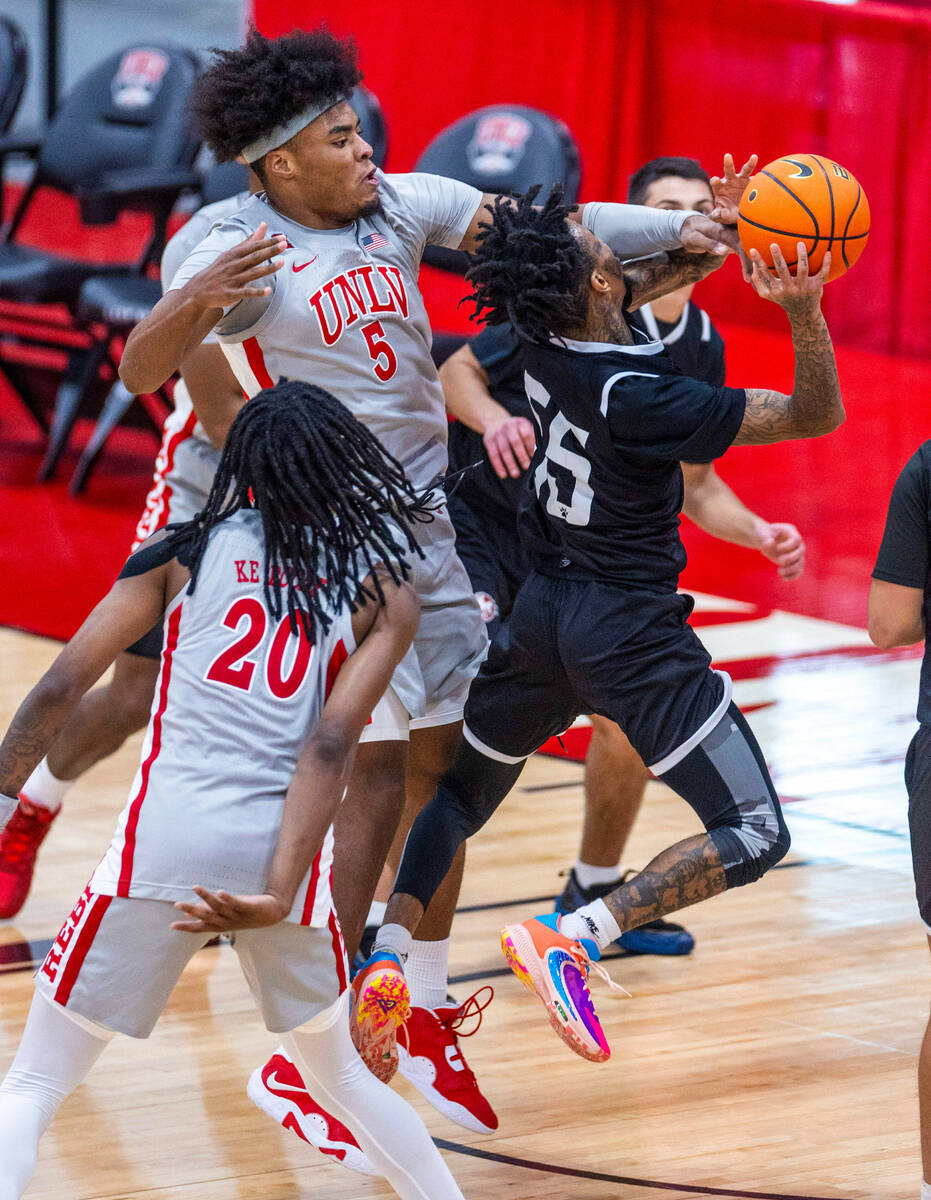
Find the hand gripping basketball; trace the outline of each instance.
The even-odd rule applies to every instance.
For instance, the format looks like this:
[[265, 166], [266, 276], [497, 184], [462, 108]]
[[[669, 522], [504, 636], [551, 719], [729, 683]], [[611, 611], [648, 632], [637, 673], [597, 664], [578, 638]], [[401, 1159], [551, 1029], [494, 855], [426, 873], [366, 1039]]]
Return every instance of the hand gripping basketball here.
[[808, 254], [804, 244], [800, 241], [797, 246], [798, 259], [795, 275], [791, 273], [782, 251], [776, 243], [770, 247], [776, 274], [769, 271], [758, 249], [750, 249], [749, 254], [752, 265], [751, 283], [758, 294], [764, 298], [773, 301], [785, 310], [789, 316], [807, 317], [819, 309], [823, 288], [830, 274], [831, 264], [831, 252], [825, 253], [820, 270], [814, 275], [809, 274]]

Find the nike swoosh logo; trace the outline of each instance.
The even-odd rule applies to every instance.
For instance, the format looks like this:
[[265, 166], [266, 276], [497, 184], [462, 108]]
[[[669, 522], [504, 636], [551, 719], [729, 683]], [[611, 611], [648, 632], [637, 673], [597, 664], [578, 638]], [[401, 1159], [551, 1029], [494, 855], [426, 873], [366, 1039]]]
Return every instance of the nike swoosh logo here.
[[286, 1084], [278, 1078], [276, 1069], [265, 1079], [265, 1086], [271, 1091], [273, 1087], [283, 1092], [288, 1092], [306, 1096], [307, 1092], [305, 1088]]
[[296, 273], [301, 271], [311, 264], [316, 261], [319, 256], [316, 256], [309, 261], [299, 265], [295, 263], [292, 264], [292, 270]]

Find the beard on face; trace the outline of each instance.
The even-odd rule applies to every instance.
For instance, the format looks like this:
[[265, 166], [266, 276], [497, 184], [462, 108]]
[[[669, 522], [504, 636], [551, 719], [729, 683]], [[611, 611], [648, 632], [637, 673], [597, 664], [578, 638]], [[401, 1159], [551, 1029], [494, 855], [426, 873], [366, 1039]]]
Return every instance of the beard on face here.
[[358, 215], [359, 218], [370, 218], [379, 215], [383, 215], [383, 209], [381, 197], [376, 195], [373, 199], [364, 204], [359, 210]]

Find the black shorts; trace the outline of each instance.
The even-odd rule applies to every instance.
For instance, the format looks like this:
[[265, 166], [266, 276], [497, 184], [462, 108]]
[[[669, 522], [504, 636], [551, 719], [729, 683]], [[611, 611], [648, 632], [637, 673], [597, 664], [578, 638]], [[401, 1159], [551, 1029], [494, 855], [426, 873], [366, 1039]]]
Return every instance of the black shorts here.
[[448, 500], [448, 510], [456, 532], [456, 549], [479, 599], [490, 637], [495, 636], [500, 622], [509, 616], [519, 588], [530, 571], [530, 565], [517, 533], [516, 515], [487, 515], [473, 509], [454, 493]]
[[592, 579], [550, 576], [533, 570], [519, 593], [507, 625], [493, 641], [486, 660], [471, 686], [464, 713], [468, 739], [479, 749], [513, 762], [526, 757], [552, 736], [565, 730], [581, 713], [596, 713], [617, 722], [647, 765], [659, 773], [674, 767], [721, 717], [730, 701], [730, 678], [711, 669], [710, 656], [686, 621], [694, 601], [678, 593], [654, 594]]
[[153, 659], [160, 659], [164, 636], [164, 624], [161, 620], [133, 644], [127, 648], [126, 653]]
[[928, 933], [931, 934], [931, 726], [921, 725], [909, 745], [905, 765], [905, 780], [909, 801], [909, 823], [914, 876], [919, 912]]

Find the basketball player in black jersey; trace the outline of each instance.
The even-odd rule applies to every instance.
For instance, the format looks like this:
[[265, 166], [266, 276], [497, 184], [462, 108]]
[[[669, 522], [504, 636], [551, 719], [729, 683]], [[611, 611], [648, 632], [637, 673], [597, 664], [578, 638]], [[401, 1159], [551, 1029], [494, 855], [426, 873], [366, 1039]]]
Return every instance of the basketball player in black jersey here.
[[[516, 512], [535, 442], [531, 411], [525, 391], [522, 346], [510, 323], [488, 327], [455, 352], [439, 369], [448, 409], [457, 419], [449, 435], [450, 467], [455, 471], [480, 463], [464, 475], [448, 505], [457, 535], [457, 550], [471, 578], [491, 636], [508, 613], [530, 566], [517, 533]], [[616, 724], [596, 714], [590, 716], [592, 736], [585, 764], [585, 816], [578, 859], [557, 902], [559, 911], [569, 911], [611, 892], [621, 879], [619, 864], [644, 796], [650, 773]], [[768, 522], [748, 509], [709, 464], [683, 464], [685, 495], [682, 512], [713, 536], [758, 550], [774, 562], [784, 578], [797, 578], [804, 568], [804, 542], [792, 524]], [[663, 343], [682, 374], [721, 387], [725, 378], [724, 341], [705, 312], [691, 302], [692, 284], [645, 304], [631, 316], [631, 325]], [[697, 160], [684, 157], [660, 157], [646, 162], [630, 177], [626, 202], [660, 208], [710, 213], [715, 204], [710, 179]], [[622, 934], [618, 944], [625, 952], [679, 955], [691, 952], [695, 939], [680, 925], [659, 919]]]
[[587, 976], [600, 951], [624, 931], [758, 878], [785, 855], [790, 839], [761, 750], [730, 694], [730, 679], [710, 669], [710, 657], [686, 621], [692, 601], [676, 591], [685, 556], [677, 529], [683, 491], [680, 461], [712, 461], [733, 444], [759, 444], [825, 435], [838, 427], [844, 416], [832, 346], [819, 303], [829, 264], [810, 277], [803, 245], [794, 277], [776, 249], [774, 275], [753, 255], [752, 283], [759, 294], [780, 304], [789, 319], [797, 365], [793, 392], [713, 387], [680, 375], [659, 343], [634, 336], [623, 311], [629, 280], [609, 247], [585, 231], [569, 229], [557, 197], [538, 210], [526, 196], [513, 208], [497, 202], [469, 273], [478, 310], [494, 325], [510, 318], [524, 345], [527, 391], [539, 431], [520, 516], [521, 532], [534, 569], [520, 590], [504, 636], [498, 636], [471, 689], [466, 707], [463, 744], [432, 801], [413, 825], [373, 958], [403, 957], [419, 918], [461, 841], [482, 826], [516, 781], [529, 754], [587, 710], [618, 722], [643, 760], [693, 807], [707, 831], [664, 850], [630, 881], [572, 914], [537, 917], [503, 930], [502, 943], [514, 973], [541, 998], [559, 1035], [583, 1057], [603, 1061], [610, 1052], [588, 994]]

